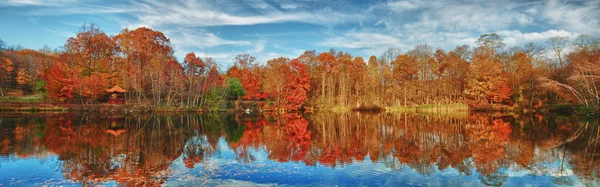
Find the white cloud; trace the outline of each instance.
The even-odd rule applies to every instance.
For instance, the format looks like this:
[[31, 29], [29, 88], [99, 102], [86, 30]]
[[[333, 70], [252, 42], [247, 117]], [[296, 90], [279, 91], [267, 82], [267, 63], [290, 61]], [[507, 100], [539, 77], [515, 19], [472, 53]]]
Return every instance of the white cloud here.
[[222, 45], [251, 45], [251, 42], [247, 41], [243, 41], [229, 40], [223, 39], [212, 33], [207, 32], [202, 30], [197, 31], [188, 29], [182, 29], [178, 30], [166, 31], [163, 32], [171, 38], [171, 43], [179, 47], [197, 47], [199, 48], [214, 47]]
[[537, 14], [538, 10], [537, 7], [533, 7], [531, 8], [527, 10], [526, 9], [526, 13], [533, 14]]
[[292, 2], [280, 2], [280, 7], [284, 9], [296, 9], [302, 7], [304, 6], [301, 4], [296, 3]]
[[[412, 49], [415, 45], [425, 43], [437, 48], [441, 48], [447, 50], [451, 50], [458, 46], [464, 45], [475, 46], [480, 33], [464, 32], [441, 32], [430, 31], [426, 32], [419, 32], [407, 34], [398, 34], [394, 36], [378, 33], [364, 33], [350, 32], [340, 37], [332, 37], [318, 44], [327, 47], [334, 47], [354, 49], [361, 49], [367, 55], [379, 55], [390, 47], [399, 48], [405, 51]], [[530, 42], [541, 43], [545, 43], [550, 37], [559, 36], [566, 36], [572, 39], [577, 37], [579, 33], [575, 33], [563, 30], [549, 30], [542, 32], [522, 32], [518, 30], [502, 30], [498, 31], [491, 31], [500, 35], [508, 46], [521, 46]]]
[[255, 43], [255, 47], [253, 51], [256, 53], [260, 53], [264, 50], [265, 46], [265, 41], [260, 41]]
[[419, 8], [421, 3], [417, 1], [398, 1], [394, 2], [388, 2], [387, 4], [393, 12], [394, 11], [398, 11], [400, 12], [408, 10], [413, 10]]
[[[426, 4], [417, 0], [404, 0], [400, 1], [390, 1], [375, 5], [369, 8], [369, 13], [378, 14], [373, 21], [373, 28], [362, 29], [364, 28], [354, 29], [348, 33], [365, 32], [372, 32], [393, 37], [390, 41], [401, 41], [400, 49], [408, 50], [417, 44], [425, 43], [448, 50], [460, 45], [469, 45], [474, 46], [477, 39], [481, 34], [495, 32], [501, 35], [508, 46], [517, 46], [532, 42], [543, 42], [552, 36], [568, 36], [573, 38], [582, 33], [600, 33], [599, 25], [600, 13], [599, 7], [600, 1], [589, 1], [567, 2], [561, 3], [557, 1], [534, 1], [530, 2], [511, 0], [459, 2], [453, 1], [438, 0], [428, 1]], [[335, 37], [319, 44], [328, 44], [341, 47], [354, 48], [365, 48], [364, 52], [372, 54], [380, 54], [386, 48], [382, 47], [374, 47], [381, 43], [377, 39], [362, 40], [345, 35], [341, 37]], [[551, 20], [555, 26], [550, 25], [544, 20]]]
[[[333, 10], [329, 8], [296, 9], [303, 6], [294, 2], [284, 2], [279, 6], [289, 11], [282, 11], [272, 6], [271, 2], [267, 2], [263, 0], [246, 0], [245, 5], [240, 3], [240, 1], [226, 2], [222, 1], [211, 2], [200, 0], [163, 1], [157, 0], [142, 0], [118, 2], [108, 5], [98, 4], [98, 2], [73, 0], [9, 0], [4, 2], [0, 1], [0, 7], [9, 6], [44, 6], [40, 8], [27, 10], [23, 14], [30, 15], [62, 15], [85, 14], [108, 14], [112, 13], [129, 15], [131, 18], [127, 20], [122, 20], [121, 25], [128, 28], [136, 28], [140, 26], [153, 27], [151, 28], [167, 26], [192, 26], [196, 27], [209, 26], [238, 25], [250, 25], [276, 23], [291, 22], [301, 22], [329, 26], [349, 21], [353, 22], [363, 15], [351, 13], [347, 14]], [[244, 8], [247, 5], [255, 10], [249, 10]]]
[[206, 57], [211, 57], [221, 62], [228, 62], [237, 54], [232, 52], [227, 53], [223, 52], [217, 53], [207, 51], [213, 51], [209, 48], [225, 45], [240, 46], [251, 46], [253, 42], [242, 40], [230, 40], [224, 39], [218, 36], [213, 33], [208, 32], [204, 30], [196, 30], [190, 29], [180, 28], [173, 30], [167, 30], [163, 31], [166, 36], [170, 38], [170, 39], [175, 51], [174, 55], [180, 59], [183, 59], [188, 52], [192, 52], [198, 50], [202, 50], [205, 52], [195, 52], [197, 56]]
[[570, 32], [563, 30], [550, 30], [542, 32], [532, 32], [524, 33], [520, 31], [516, 30], [503, 30], [501, 31], [495, 32], [503, 38], [504, 42], [507, 46], [518, 46], [523, 45], [530, 42], [546, 42], [549, 38], [557, 36], [568, 37], [572, 39], [576, 38], [578, 34]]
[[319, 43], [319, 45], [330, 47], [337, 47], [357, 49], [379, 47], [398, 47], [403, 46], [401, 42], [398, 38], [387, 35], [376, 33], [353, 32], [349, 32], [340, 37], [334, 37], [326, 39], [324, 42]]
[[415, 0], [404, 0], [402, 1], [394, 1], [372, 6], [369, 11], [374, 13], [383, 12], [387, 14], [382, 14], [374, 20], [375, 25], [385, 25], [387, 29], [393, 32], [421, 32], [425, 31], [440, 32], [463, 32], [467, 31], [478, 32], [486, 32], [510, 28], [525, 27], [535, 25], [537, 18], [535, 14], [536, 8], [542, 5], [541, 2], [527, 2], [507, 0], [489, 1], [471, 1], [463, 2], [440, 0], [427, 1], [427, 3]]
[[206, 58], [210, 57], [211, 58], [215, 59], [219, 65], [219, 68], [227, 68], [232, 65], [233, 60], [235, 56], [239, 54], [240, 53], [234, 52], [209, 52], [208, 50], [202, 51], [186, 50], [182, 48], [175, 48], [175, 53], [173, 54], [177, 57], [179, 57], [179, 61], [181, 62], [187, 53], [194, 52], [197, 57]]
[[291, 53], [287, 53], [269, 52], [264, 52], [266, 53], [261, 53], [251, 54], [256, 57], [256, 61], [260, 64], [264, 64], [267, 61], [271, 59], [282, 57], [285, 57], [291, 59], [295, 58], [299, 56], [299, 54]]
[[208, 58], [208, 57], [216, 59], [225, 60], [231, 60], [237, 55], [239, 54], [235, 53], [208, 53], [196, 52], [195, 54], [200, 57], [203, 58]]
[[546, 5], [543, 12], [543, 15], [550, 23], [561, 26], [566, 29], [574, 31], [579, 31], [596, 34], [600, 33], [600, 1], [587, 1], [583, 2], [579, 5], [567, 4], [560, 1], [554, 0], [549, 0]]
[[365, 53], [370, 54], [379, 54], [390, 47], [406, 49], [407, 47], [399, 38], [392, 36], [378, 33], [370, 32], [349, 32], [341, 36], [335, 37], [331, 37], [318, 44], [327, 47], [333, 47], [345, 49], [361, 49]]
[[247, 4], [255, 8], [260, 9], [267, 9], [272, 7], [269, 4], [262, 0], [244, 0], [246, 3]]
[[525, 25], [531, 23], [531, 18], [524, 14], [513, 12], [497, 11], [502, 10], [495, 6], [502, 6], [500, 5], [487, 5], [468, 4], [464, 5], [454, 6], [450, 8], [446, 7], [427, 12], [425, 18], [434, 23], [433, 25], [438, 26], [442, 29], [446, 30], [455, 31], [462, 30], [460, 31], [469, 30], [487, 31], [500, 28], [505, 28], [513, 24], [518, 24]]

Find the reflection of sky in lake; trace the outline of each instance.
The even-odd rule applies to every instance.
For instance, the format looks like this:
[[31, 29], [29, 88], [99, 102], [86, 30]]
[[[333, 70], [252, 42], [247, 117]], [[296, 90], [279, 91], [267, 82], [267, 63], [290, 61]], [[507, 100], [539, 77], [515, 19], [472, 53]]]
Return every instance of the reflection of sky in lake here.
[[[482, 176], [473, 169], [470, 176], [462, 174], [453, 168], [448, 168], [441, 171], [434, 166], [434, 172], [428, 175], [422, 175], [405, 165], [397, 170], [393, 170], [381, 163], [372, 163], [368, 157], [363, 161], [345, 165], [339, 165], [334, 168], [318, 164], [314, 166], [307, 166], [301, 162], [289, 162], [281, 163], [269, 160], [267, 151], [262, 148], [250, 150], [255, 159], [252, 163], [241, 163], [236, 161], [234, 152], [227, 144], [224, 138], [220, 138], [218, 144], [219, 154], [214, 155], [202, 162], [195, 165], [193, 169], [186, 168], [183, 164], [183, 155], [174, 161], [170, 170], [171, 177], [164, 185], [173, 186], [223, 185], [228, 186], [272, 186], [276, 185], [287, 186], [421, 186], [484, 186], [481, 180]], [[7, 186], [63, 186], [80, 185], [64, 180], [61, 164], [56, 154], [41, 158], [29, 158], [21, 159], [16, 156], [0, 159], [0, 184]], [[501, 168], [499, 172], [508, 177], [502, 185], [511, 186], [522, 186], [526, 185], [539, 186], [554, 186], [555, 177], [550, 175], [559, 176], [560, 159], [554, 162], [544, 164], [540, 169], [545, 170], [546, 175], [531, 174], [528, 170], [517, 168]], [[564, 173], [575, 186], [583, 185], [570, 169], [565, 169]], [[109, 186], [117, 185], [113, 182], [100, 183]]]
[[[381, 163], [372, 163], [368, 156], [364, 161], [333, 168], [318, 164], [314, 166], [307, 166], [301, 162], [297, 163], [291, 162], [281, 163], [269, 160], [267, 151], [261, 148], [250, 151], [256, 160], [251, 163], [240, 163], [236, 161], [234, 151], [228, 147], [225, 140], [221, 138], [218, 143], [219, 150], [221, 154], [212, 156], [204, 162], [195, 165], [194, 169], [189, 169], [184, 166], [180, 156], [173, 164], [174, 174], [166, 184], [171, 185], [187, 185], [191, 186], [202, 185], [262, 185], [271, 186], [275, 185], [308, 186], [428, 186], [484, 186], [481, 181], [482, 176], [472, 169], [473, 174], [469, 176], [462, 174], [454, 168], [448, 168], [440, 171], [434, 166], [435, 172], [429, 175], [422, 175], [405, 165], [398, 170], [393, 170]], [[521, 186], [525, 185], [540, 186], [554, 186], [555, 177], [547, 175], [536, 175], [522, 170], [516, 171], [504, 168], [500, 172], [508, 177], [502, 185], [511, 186]], [[583, 185], [570, 169], [566, 169], [569, 179], [577, 186]], [[560, 160], [543, 166], [546, 171], [558, 171]]]
[[8, 158], [0, 157], [0, 184], [6, 186], [72, 186], [78, 184], [69, 181], [65, 181], [62, 172], [61, 174], [62, 168], [57, 155], [51, 155], [41, 158], [37, 158], [33, 157], [29, 158], [19, 158], [16, 156], [12, 156]]

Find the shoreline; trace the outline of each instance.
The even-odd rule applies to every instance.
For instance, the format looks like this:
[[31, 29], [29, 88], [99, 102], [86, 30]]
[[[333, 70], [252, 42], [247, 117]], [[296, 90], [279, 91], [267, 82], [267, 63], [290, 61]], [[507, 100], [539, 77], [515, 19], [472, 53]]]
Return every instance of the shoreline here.
[[[513, 108], [509, 108], [494, 107], [489, 109], [473, 108], [463, 103], [441, 104], [433, 104], [409, 106], [388, 106], [380, 107], [376, 110], [362, 110], [358, 108], [335, 106], [325, 109], [320, 109], [306, 106], [304, 110], [291, 111], [279, 110], [275, 108], [261, 108], [256, 105], [247, 105], [249, 112], [244, 107], [238, 108], [226, 108], [214, 110], [208, 110], [196, 107], [173, 107], [159, 106], [154, 108], [147, 105], [129, 104], [109, 104], [105, 103], [99, 104], [86, 104], [84, 108], [82, 104], [72, 103], [46, 102], [0, 102], [0, 112], [90, 112], [113, 113], [137, 113], [160, 112], [180, 112], [203, 113], [238, 112], [243, 113], [272, 113], [281, 114], [285, 113], [306, 112], [310, 113], [314, 112], [337, 113], [353, 112], [370, 113], [403, 113], [429, 115], [453, 115], [464, 116], [470, 113], [507, 112], [505, 113], [543, 113], [550, 112], [574, 115], [599, 116], [597, 112], [592, 112], [579, 109], [575, 106], [571, 105], [567, 106], [563, 105], [556, 105], [562, 107], [560, 111], [552, 107], [534, 111], [524, 111]], [[246, 104], [255, 103], [252, 101], [244, 101]]]

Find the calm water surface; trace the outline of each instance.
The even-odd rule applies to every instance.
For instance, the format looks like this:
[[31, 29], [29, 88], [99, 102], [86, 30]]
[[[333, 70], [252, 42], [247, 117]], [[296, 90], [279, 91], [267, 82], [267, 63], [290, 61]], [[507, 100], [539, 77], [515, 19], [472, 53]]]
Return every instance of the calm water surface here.
[[452, 116], [426, 116], [403, 114], [289, 114], [274, 116], [167, 114], [130, 114], [117, 116], [92, 113], [58, 114], [46, 113], [26, 114], [0, 113], [0, 186], [114, 186], [118, 185], [213, 186], [218, 185], [241, 186], [484, 186], [521, 186], [530, 184], [534, 186], [598, 186], [600, 131], [598, 120], [550, 115], [507, 116], [484, 114], [475, 114]]

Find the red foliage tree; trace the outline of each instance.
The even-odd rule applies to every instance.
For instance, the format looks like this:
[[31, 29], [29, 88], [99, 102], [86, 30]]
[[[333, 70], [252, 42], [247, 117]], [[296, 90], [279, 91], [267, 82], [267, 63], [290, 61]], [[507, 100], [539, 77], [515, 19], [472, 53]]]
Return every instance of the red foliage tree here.
[[260, 79], [260, 73], [261, 69], [254, 63], [256, 59], [252, 56], [247, 54], [240, 54], [235, 57], [234, 61], [234, 65], [228, 73], [230, 77], [238, 78], [241, 82], [242, 86], [246, 92], [246, 94], [241, 98], [247, 100], [258, 99], [263, 99], [268, 97], [268, 94], [262, 91], [262, 83]]
[[289, 66], [292, 73], [291, 73], [287, 79], [288, 81], [286, 87], [286, 108], [290, 110], [297, 110], [301, 108], [308, 99], [307, 93], [310, 89], [310, 79], [308, 71], [308, 67], [306, 64], [302, 63], [297, 59], [292, 59]]
[[206, 84], [204, 84], [203, 91], [207, 91], [213, 88], [222, 86], [223, 82], [223, 80], [218, 71], [217, 70], [217, 66], [212, 66], [211, 69], [208, 74]]

